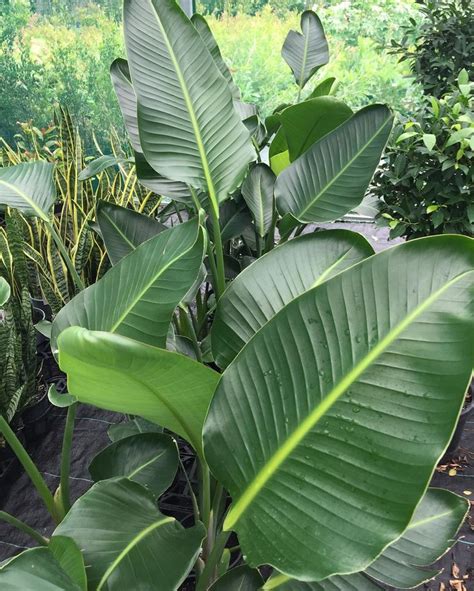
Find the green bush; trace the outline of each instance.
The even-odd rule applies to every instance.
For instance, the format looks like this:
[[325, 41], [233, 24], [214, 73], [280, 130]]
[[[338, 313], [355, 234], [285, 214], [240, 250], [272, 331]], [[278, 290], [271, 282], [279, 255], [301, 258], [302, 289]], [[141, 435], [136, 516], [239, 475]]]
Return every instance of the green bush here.
[[471, 0], [419, 0], [424, 19], [420, 26], [416, 20], [412, 19], [409, 25], [404, 28], [404, 36], [401, 41], [393, 40], [392, 45], [395, 53], [401, 55], [401, 60], [407, 60], [416, 79], [422, 86], [426, 95], [432, 95], [438, 98], [450, 91], [460, 70], [464, 68], [472, 69], [474, 62], [474, 12]]
[[409, 238], [442, 233], [459, 233], [474, 236], [474, 83], [470, 83], [465, 69], [460, 76], [458, 88], [441, 99], [430, 97], [430, 106], [417, 117], [399, 125], [394, 134], [395, 143], [386, 153], [385, 164], [375, 176], [373, 190], [381, 201], [379, 222], [391, 227], [391, 237], [405, 236]]

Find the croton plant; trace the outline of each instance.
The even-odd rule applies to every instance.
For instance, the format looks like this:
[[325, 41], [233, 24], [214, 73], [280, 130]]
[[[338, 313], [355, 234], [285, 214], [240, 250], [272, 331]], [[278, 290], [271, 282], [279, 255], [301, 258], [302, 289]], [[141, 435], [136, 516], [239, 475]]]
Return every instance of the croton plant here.
[[[337, 220], [360, 205], [390, 133], [393, 115], [385, 105], [373, 104], [356, 112], [333, 96], [335, 80], [322, 78], [308, 90], [308, 83], [330, 57], [321, 21], [312, 10], [301, 14], [301, 31], [290, 31], [281, 52], [295, 76], [295, 101], [263, 119], [256, 106], [244, 103], [204, 18], [198, 15], [189, 20], [174, 0], [124, 0], [124, 29], [127, 57], [112, 63], [111, 75], [135, 155], [136, 175], [143, 185], [164, 198], [157, 220], [106, 202], [97, 203], [96, 226], [113, 265], [103, 278], [77, 295], [57, 315], [51, 327], [51, 346], [68, 380], [68, 395], [50, 390], [51, 402], [68, 407], [60, 487], [53, 495], [3, 418], [0, 428], [28, 472], [57, 525], [49, 539], [8, 514], [0, 515], [31, 534], [40, 545], [7, 561], [0, 570], [1, 590], [122, 591], [192, 589], [198, 590], [375, 591], [385, 585], [412, 588], [438, 574], [430, 565], [451, 546], [468, 509], [466, 500], [446, 490], [428, 488], [435, 467], [453, 435], [473, 368], [474, 241], [467, 237], [445, 235], [415, 240], [376, 254], [364, 237], [351, 231], [316, 228], [316, 224]], [[69, 461], [74, 415], [78, 402], [129, 415], [129, 420], [110, 429], [111, 444], [92, 460], [90, 472], [95, 484], [71, 506], [69, 491]], [[46, 164], [32, 164], [0, 170], [0, 202], [49, 222], [54, 198]], [[183, 524], [160, 505], [160, 498], [184, 469], [194, 516]], [[194, 479], [179, 454], [191, 447], [199, 478]]]

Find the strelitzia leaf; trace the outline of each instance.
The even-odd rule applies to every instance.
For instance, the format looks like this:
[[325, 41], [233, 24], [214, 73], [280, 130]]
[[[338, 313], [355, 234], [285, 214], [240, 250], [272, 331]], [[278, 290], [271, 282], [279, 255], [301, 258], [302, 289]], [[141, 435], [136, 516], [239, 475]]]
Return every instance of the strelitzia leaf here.
[[10, 286], [6, 280], [4, 278], [0, 277], [0, 306], [2, 306], [9, 300], [11, 292]]
[[269, 230], [272, 223], [274, 207], [274, 186], [276, 178], [271, 169], [266, 164], [260, 163], [251, 169], [242, 186], [242, 195], [250, 210], [255, 223], [255, 228], [260, 237], [264, 237]]
[[139, 245], [168, 228], [156, 220], [150, 217], [127, 208], [121, 207], [112, 203], [101, 200], [97, 206], [97, 212], [96, 219], [110, 259], [112, 264], [116, 264], [125, 256], [136, 249]]
[[68, 375], [68, 391], [81, 402], [93, 404], [98, 407], [128, 414], [137, 415], [180, 435], [192, 444], [202, 458], [202, 428], [209, 404], [217, 385], [219, 374], [205, 366], [181, 354], [141, 344], [133, 340], [108, 333], [90, 331], [72, 326], [59, 336], [59, 364]]
[[75, 582], [63, 569], [58, 561], [49, 549], [41, 547], [27, 550], [12, 559], [4, 566], [0, 570], [0, 586], [3, 591], [24, 591], [27, 589], [38, 591], [84, 591], [84, 588]]
[[278, 209], [282, 215], [290, 213], [301, 222], [316, 222], [331, 221], [343, 216], [360, 204], [379, 161], [392, 127], [393, 115], [385, 105], [372, 105], [362, 109], [314, 144], [278, 176], [275, 187], [275, 195]]
[[193, 284], [200, 270], [203, 257], [203, 237], [197, 218], [163, 232], [145, 242], [111, 268], [101, 280], [81, 292], [60, 311], [53, 322], [52, 335], [52, 345], [54, 351], [58, 335], [68, 326], [80, 326], [95, 330], [104, 330], [133, 338], [139, 341], [157, 346], [165, 346], [168, 327], [174, 310]]
[[468, 500], [448, 491], [434, 488], [428, 490], [417, 509], [407, 529], [401, 538], [387, 548], [373, 564], [363, 573], [352, 575], [332, 577], [324, 581], [312, 583], [305, 583], [293, 580], [286, 576], [276, 573], [263, 585], [263, 590], [296, 591], [377, 591], [382, 590], [377, 581], [402, 589], [407, 589], [417, 587], [438, 575], [440, 571], [421, 568], [436, 561], [451, 547], [454, 537], [461, 526], [469, 509]]
[[19, 210], [26, 216], [37, 217], [49, 222], [49, 213], [57, 197], [54, 181], [54, 168], [53, 164], [42, 161], [17, 164], [17, 165], [9, 167], [0, 168], [0, 205], [8, 206]]
[[290, 301], [256, 333], [222, 375], [204, 427], [205, 454], [212, 471], [234, 499], [223, 528], [235, 530], [249, 565], [271, 564], [284, 574], [302, 581], [318, 581], [339, 573], [364, 571], [390, 543], [404, 533], [431, 477], [434, 467], [451, 439], [471, 376], [474, 351], [474, 242], [465, 236], [438, 236], [408, 242], [371, 257]]
[[167, 490], [172, 483], [178, 467], [178, 455], [176, 442], [169, 436], [161, 433], [142, 433], [123, 438], [107, 447], [94, 457], [89, 467], [89, 471], [94, 481], [104, 480], [109, 478], [124, 477], [139, 483], [149, 490], [157, 497]]
[[290, 67], [294, 75], [297, 84], [302, 89], [308, 81], [321, 66], [327, 64], [329, 60], [329, 50], [323, 27], [319, 18], [313, 11], [307, 10], [301, 16], [301, 29], [302, 33], [295, 31], [290, 31], [287, 36], [282, 49], [282, 56]]
[[216, 362], [220, 367], [225, 368], [234, 358], [248, 341], [277, 313], [294, 298], [375, 253], [372, 248], [362, 235], [343, 230], [332, 230], [309, 234], [287, 242], [266, 254], [244, 270], [229, 286], [218, 304], [212, 330], [212, 347]]
[[[98, 591], [122, 591], [126, 589], [153, 589], [158, 585], [161, 591], [175, 591], [185, 579], [197, 559], [205, 533], [204, 525], [200, 524], [186, 530], [173, 518], [161, 514], [156, 507], [155, 498], [140, 485], [127, 479], [112, 479], [95, 484], [89, 491], [76, 502], [54, 534], [70, 537], [83, 549], [88, 576], [89, 588]], [[147, 568], [137, 568], [145, 563]]]
[[[198, 32], [174, 0], [126, 0], [124, 6], [125, 39], [132, 82], [137, 97], [140, 142], [146, 159], [157, 172], [171, 179], [183, 182], [208, 193], [213, 207], [217, 212], [217, 206], [240, 182], [249, 162], [255, 158], [249, 135], [234, 108], [228, 83], [221, 73]], [[148, 51], [142, 51], [144, 42]]]

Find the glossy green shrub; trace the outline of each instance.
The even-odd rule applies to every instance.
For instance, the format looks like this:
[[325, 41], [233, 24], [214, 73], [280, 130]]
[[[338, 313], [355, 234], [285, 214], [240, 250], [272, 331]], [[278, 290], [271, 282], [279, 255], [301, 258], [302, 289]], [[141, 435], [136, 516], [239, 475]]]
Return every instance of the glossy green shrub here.
[[440, 99], [430, 97], [428, 107], [417, 117], [400, 124], [394, 133], [394, 143], [386, 152], [385, 163], [375, 177], [373, 191], [381, 199], [379, 222], [391, 227], [391, 237], [405, 236], [411, 238], [432, 234], [449, 233], [474, 234], [474, 118], [473, 114], [474, 100], [474, 84], [469, 82], [465, 69], [460, 76], [457, 89]]

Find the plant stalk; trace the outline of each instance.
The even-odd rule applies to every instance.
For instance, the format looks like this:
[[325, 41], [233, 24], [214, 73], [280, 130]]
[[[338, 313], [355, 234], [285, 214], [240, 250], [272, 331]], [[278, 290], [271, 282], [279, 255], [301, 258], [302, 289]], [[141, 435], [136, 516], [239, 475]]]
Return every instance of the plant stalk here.
[[56, 523], [61, 522], [57, 512], [53, 496], [36, 466], [19, 440], [7, 422], [4, 417], [0, 416], [0, 431], [3, 435], [6, 441], [12, 449], [28, 475], [49, 512]]
[[211, 218], [213, 230], [213, 239], [216, 261], [216, 272], [217, 276], [215, 277], [216, 301], [220, 298], [225, 290], [225, 275], [224, 256], [221, 233], [218, 210], [211, 206]]
[[74, 425], [77, 407], [77, 403], [75, 403], [68, 407], [62, 447], [60, 479], [61, 499], [65, 515], [71, 507], [70, 498], [70, 475], [71, 453]]
[[218, 536], [207, 561], [203, 571], [199, 579], [196, 587], [196, 591], [206, 591], [210, 585], [214, 582], [216, 575], [216, 570], [231, 532], [221, 532]]
[[47, 546], [49, 541], [45, 538], [38, 532], [22, 521], [18, 519], [6, 512], [0, 510], [0, 520], [4, 521], [22, 531], [36, 541], [42, 546]]

